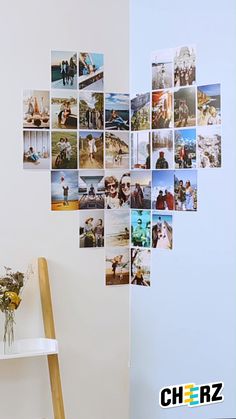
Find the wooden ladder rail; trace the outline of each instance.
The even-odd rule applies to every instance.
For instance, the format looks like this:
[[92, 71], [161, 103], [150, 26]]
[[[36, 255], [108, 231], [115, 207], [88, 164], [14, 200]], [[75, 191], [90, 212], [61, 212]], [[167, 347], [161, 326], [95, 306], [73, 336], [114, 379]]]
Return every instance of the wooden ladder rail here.
[[[45, 337], [51, 339], [56, 339], [52, 305], [50, 288], [48, 271], [47, 262], [45, 258], [41, 257], [38, 260], [38, 266], [39, 282], [41, 301], [43, 318]], [[59, 364], [58, 354], [53, 354], [47, 356], [50, 379], [52, 400], [53, 406], [54, 415], [54, 419], [65, 419], [65, 414], [64, 409], [62, 389], [61, 382]]]

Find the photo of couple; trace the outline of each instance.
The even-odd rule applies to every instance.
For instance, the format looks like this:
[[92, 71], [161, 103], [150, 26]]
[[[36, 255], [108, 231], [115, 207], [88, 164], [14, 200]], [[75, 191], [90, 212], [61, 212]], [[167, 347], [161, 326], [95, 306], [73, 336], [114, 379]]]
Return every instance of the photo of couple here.
[[79, 242], [80, 248], [91, 248], [104, 247], [104, 212], [99, 210], [95, 212], [93, 211], [84, 211], [80, 213]]
[[175, 178], [174, 182], [175, 192], [175, 209], [178, 211], [197, 211], [197, 171], [193, 170], [187, 171], [181, 170], [175, 172]]
[[51, 134], [51, 138], [52, 160], [52, 169], [77, 169], [77, 133], [68, 131], [60, 132], [53, 131]]
[[77, 89], [77, 52], [61, 51], [51, 51], [51, 89]]
[[64, 129], [64, 130], [68, 129], [77, 130], [77, 97], [76, 93], [69, 92], [65, 91], [56, 91], [56, 90], [52, 92], [51, 102], [52, 122], [52, 129]]
[[104, 108], [104, 97], [103, 93], [99, 93], [86, 91], [81, 91], [79, 94], [79, 113], [80, 129], [96, 130], [100, 130], [104, 128], [104, 120], [103, 116]]
[[125, 172], [121, 171], [111, 172], [106, 171], [105, 182], [105, 209], [117, 209], [130, 208], [131, 181], [130, 172]]

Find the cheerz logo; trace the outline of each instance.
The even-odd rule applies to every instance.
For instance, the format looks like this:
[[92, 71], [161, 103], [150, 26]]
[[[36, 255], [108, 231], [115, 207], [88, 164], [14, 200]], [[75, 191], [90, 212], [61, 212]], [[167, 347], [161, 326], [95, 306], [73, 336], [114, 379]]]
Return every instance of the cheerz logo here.
[[217, 403], [224, 402], [224, 397], [221, 393], [224, 386], [224, 382], [215, 382], [206, 384], [196, 385], [194, 383], [190, 384], [185, 384], [173, 386], [166, 387], [161, 389], [159, 393], [159, 403], [162, 408], [166, 408], [177, 407], [182, 406], [195, 407]]

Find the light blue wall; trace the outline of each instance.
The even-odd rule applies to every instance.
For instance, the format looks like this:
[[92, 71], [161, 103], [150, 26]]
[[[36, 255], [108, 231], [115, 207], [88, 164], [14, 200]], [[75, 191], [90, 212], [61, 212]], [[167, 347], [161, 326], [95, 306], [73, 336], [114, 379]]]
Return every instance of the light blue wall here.
[[[131, 295], [131, 419], [140, 419], [217, 418], [236, 417], [236, 295], [235, 291], [236, 273], [236, 172], [236, 125], [235, 121], [236, 105], [236, 57], [235, 53], [236, 27], [235, 0], [166, 1], [154, 0], [131, 0], [131, 42], [130, 46], [131, 82], [131, 92], [150, 90], [150, 54], [153, 50], [189, 44], [197, 44], [197, 84], [221, 82], [222, 90], [223, 127], [222, 132], [223, 154], [223, 169], [199, 170], [198, 183], [199, 192], [198, 197], [198, 213], [174, 213], [174, 251], [155, 251], [153, 257], [151, 289], [132, 287]], [[184, 407], [163, 410], [158, 405], [158, 392], [161, 387], [171, 385], [192, 382], [199, 384], [223, 379], [225, 383], [224, 395], [226, 400], [220, 404], [191, 409]]]

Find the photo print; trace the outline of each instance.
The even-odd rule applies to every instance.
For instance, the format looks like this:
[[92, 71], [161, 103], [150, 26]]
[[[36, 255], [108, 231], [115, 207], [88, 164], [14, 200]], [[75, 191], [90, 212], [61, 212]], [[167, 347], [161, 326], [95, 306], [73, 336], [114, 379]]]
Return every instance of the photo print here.
[[49, 131], [44, 130], [38, 131], [32, 131], [28, 130], [23, 132], [23, 169], [50, 169], [50, 136]]
[[132, 285], [149, 286], [150, 286], [151, 264], [151, 251], [148, 249], [131, 248], [131, 279], [130, 281]]
[[198, 86], [197, 91], [198, 108], [198, 112], [197, 121], [198, 125], [217, 125], [221, 124], [221, 88], [220, 84], [213, 84], [211, 85]]
[[56, 211], [78, 210], [78, 171], [74, 170], [68, 171], [51, 171], [51, 210]]
[[77, 90], [77, 53], [72, 51], [51, 51], [51, 89], [72, 89]]
[[112, 247], [129, 246], [130, 232], [130, 214], [129, 210], [120, 211], [118, 210], [114, 210], [107, 213], [106, 211], [105, 227], [106, 225], [106, 247]]
[[104, 211], [102, 210], [93, 211], [84, 211], [80, 212], [79, 217], [79, 244], [80, 248], [93, 248], [104, 247]]
[[196, 50], [194, 46], [184, 46], [176, 49], [174, 56], [174, 86], [190, 86], [196, 84]]
[[207, 126], [205, 127], [199, 127], [197, 131], [197, 142], [198, 164], [198, 168], [217, 168], [221, 167], [221, 158], [222, 160], [221, 151], [221, 128], [218, 126]]
[[152, 53], [152, 90], [156, 90], [165, 89], [173, 87], [173, 49], [167, 49], [165, 50], [159, 50]]
[[175, 90], [174, 95], [174, 123], [175, 127], [185, 127], [192, 126], [196, 125], [196, 87], [189, 87], [187, 88], [180, 88]]
[[137, 94], [131, 101], [131, 130], [133, 131], [146, 130], [150, 129], [150, 92], [142, 94]]
[[92, 92], [88, 91], [80, 91], [79, 94], [79, 113], [80, 129], [96, 130], [100, 130], [104, 128], [104, 120], [103, 116], [104, 108], [104, 97], [103, 93]]
[[185, 170], [179, 170], [175, 172], [174, 182], [175, 196], [175, 209], [178, 211], [197, 211], [197, 170], [191, 170], [187, 171]]
[[77, 133], [70, 131], [53, 131], [51, 134], [51, 141], [52, 163], [52, 169], [77, 169]]
[[151, 171], [131, 171], [131, 208], [138, 209], [150, 209], [151, 207], [151, 186], [152, 176]]
[[196, 128], [192, 129], [175, 130], [175, 169], [189, 169], [196, 168]]
[[79, 89], [98, 91], [103, 91], [104, 87], [104, 55], [100, 53], [89, 53], [83, 52], [79, 54]]
[[119, 209], [130, 208], [131, 181], [130, 172], [122, 171], [105, 171], [105, 209]]
[[151, 211], [145, 210], [132, 210], [131, 213], [131, 245], [135, 247], [145, 247], [149, 248], [151, 243]]
[[129, 274], [130, 270], [129, 261], [129, 249], [124, 247], [108, 248], [107, 246], [106, 251], [105, 261], [106, 269], [105, 273], [106, 277], [106, 285], [118, 285], [129, 284]]
[[104, 145], [103, 132], [99, 131], [79, 131], [79, 165], [80, 169], [103, 169], [104, 165]]
[[55, 90], [51, 92], [51, 101], [52, 123], [52, 129], [63, 129], [65, 130], [70, 129], [77, 130], [77, 93], [72, 91], [60, 91]]
[[152, 168], [157, 170], [164, 169], [173, 169], [173, 130], [158, 130], [152, 132]]
[[130, 149], [129, 144], [129, 132], [123, 132], [113, 133], [106, 131], [105, 134], [105, 169], [118, 169], [120, 168], [125, 169], [129, 169], [129, 153]]
[[174, 170], [158, 171], [152, 171], [152, 208], [158, 210], [174, 210]]
[[134, 169], [150, 169], [151, 159], [151, 135], [149, 131], [144, 131], [142, 132], [135, 132], [131, 133], [131, 168]]
[[105, 128], [108, 130], [129, 130], [129, 94], [107, 93], [105, 96]]
[[103, 209], [104, 207], [105, 192], [104, 183], [104, 170], [95, 170], [92, 172], [89, 170], [84, 170], [79, 172], [79, 209], [83, 210], [90, 209]]
[[171, 128], [173, 127], [173, 114], [172, 109], [173, 99], [173, 95], [171, 90], [160, 90], [162, 91], [154, 92], [152, 94], [152, 129], [156, 129]]
[[23, 90], [23, 129], [50, 129], [50, 108], [49, 95], [49, 91], [33, 90]]
[[152, 247], [154, 248], [171, 250], [173, 247], [173, 228], [172, 215], [170, 215], [162, 214], [156, 211], [153, 211], [152, 216]]

